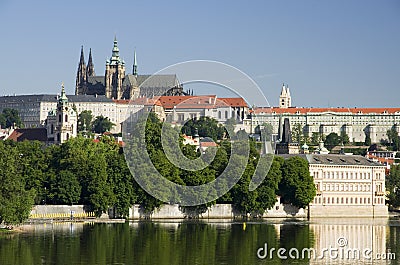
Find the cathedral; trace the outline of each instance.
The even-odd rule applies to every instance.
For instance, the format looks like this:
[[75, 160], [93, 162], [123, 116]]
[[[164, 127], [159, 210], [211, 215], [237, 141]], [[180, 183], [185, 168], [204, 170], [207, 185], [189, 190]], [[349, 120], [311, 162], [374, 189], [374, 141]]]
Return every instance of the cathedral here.
[[169, 96], [186, 95], [176, 75], [172, 74], [158, 75], [138, 75], [137, 70], [136, 52], [134, 53], [132, 73], [126, 73], [125, 61], [120, 58], [117, 39], [115, 37], [111, 58], [105, 62], [105, 76], [96, 76], [93, 62], [91, 48], [89, 54], [88, 65], [85, 64], [83, 48], [82, 45], [76, 80], [76, 86], [75, 95], [104, 95], [108, 98], [113, 99], [136, 99], [140, 97], [144, 97], [151, 98], [157, 96]]

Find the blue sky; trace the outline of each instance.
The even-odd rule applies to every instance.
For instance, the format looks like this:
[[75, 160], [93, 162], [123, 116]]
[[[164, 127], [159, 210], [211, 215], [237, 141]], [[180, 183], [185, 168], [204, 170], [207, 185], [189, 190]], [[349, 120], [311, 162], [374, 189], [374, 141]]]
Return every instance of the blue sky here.
[[0, 48], [1, 52], [0, 77], [0, 95], [21, 94], [58, 93], [63, 80], [68, 93], [74, 93], [75, 80], [81, 45], [84, 45], [86, 60], [90, 48], [92, 48], [96, 73], [104, 75], [105, 60], [110, 57], [114, 35], [118, 37], [120, 53], [127, 65], [127, 70], [131, 71], [134, 48], [137, 52], [139, 74], [151, 74], [169, 65], [187, 60], [206, 59], [224, 62], [240, 69], [254, 79], [261, 88], [271, 105], [277, 105], [282, 82], [288, 83], [291, 89], [293, 105], [309, 107], [341, 106], [348, 107], [400, 107], [400, 1], [191, 1], [0, 1]]

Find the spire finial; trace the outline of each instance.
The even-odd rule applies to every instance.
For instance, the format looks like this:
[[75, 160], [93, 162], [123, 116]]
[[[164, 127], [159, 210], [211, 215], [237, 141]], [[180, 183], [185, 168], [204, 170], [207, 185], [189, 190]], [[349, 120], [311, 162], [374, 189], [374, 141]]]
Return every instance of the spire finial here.
[[90, 47], [89, 54], [89, 58], [87, 68], [87, 76], [95, 76], [94, 66], [92, 58], [91, 48]]
[[137, 64], [136, 53], [136, 49], [134, 50], [134, 54], [133, 69], [133, 75], [137, 76]]
[[83, 45], [81, 47], [80, 62], [80, 64], [85, 64], [84, 60], [84, 56]]

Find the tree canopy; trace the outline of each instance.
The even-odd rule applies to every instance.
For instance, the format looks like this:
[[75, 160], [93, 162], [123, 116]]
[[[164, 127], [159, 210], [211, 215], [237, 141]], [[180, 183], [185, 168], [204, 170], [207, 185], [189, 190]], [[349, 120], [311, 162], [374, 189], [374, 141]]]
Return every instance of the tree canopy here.
[[[92, 124], [93, 131], [100, 134], [112, 130], [110, 129], [116, 125], [110, 121], [108, 117], [105, 117], [101, 115], [96, 117]], [[86, 118], [88, 118], [89, 115], [86, 114]]]
[[23, 124], [21, 118], [20, 118], [18, 110], [9, 108], [5, 108], [0, 115], [0, 124], [2, 128], [9, 128], [15, 126], [19, 128], [23, 127]]

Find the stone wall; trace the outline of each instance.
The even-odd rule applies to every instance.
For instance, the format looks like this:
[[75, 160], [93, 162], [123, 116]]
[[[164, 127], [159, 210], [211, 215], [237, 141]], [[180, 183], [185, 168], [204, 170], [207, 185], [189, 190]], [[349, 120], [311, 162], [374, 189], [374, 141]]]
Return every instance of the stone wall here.
[[310, 213], [310, 217], [388, 217], [388, 207], [383, 205], [376, 206], [370, 205], [349, 205], [341, 206], [331, 205], [327, 206], [321, 205], [311, 205], [309, 209]]
[[49, 214], [58, 214], [65, 213], [70, 214], [72, 210], [73, 212], [77, 214], [81, 214], [85, 213], [84, 209], [84, 205], [72, 205], [74, 206], [66, 205], [35, 205], [31, 211], [31, 215], [38, 214], [44, 215]]
[[[157, 209], [152, 214], [148, 215], [142, 212], [139, 205], [133, 205], [129, 212], [129, 219], [139, 219], [143, 218], [162, 219], [180, 219], [187, 218], [187, 215], [180, 210], [179, 205], [176, 204], [172, 205], [164, 205]], [[268, 210], [264, 213], [263, 218], [288, 218], [292, 217], [301, 218], [306, 218], [307, 216], [305, 209], [300, 209], [291, 205], [281, 204], [277, 202], [274, 207]], [[231, 204], [217, 204], [212, 206], [204, 213], [199, 217], [202, 219], [231, 219], [235, 217], [240, 215], [234, 212]]]

